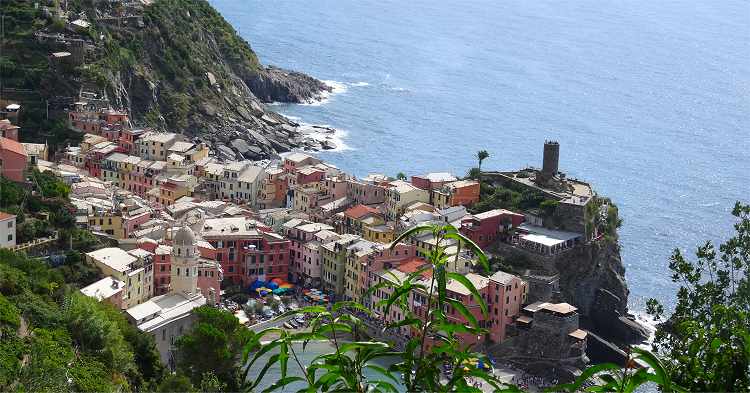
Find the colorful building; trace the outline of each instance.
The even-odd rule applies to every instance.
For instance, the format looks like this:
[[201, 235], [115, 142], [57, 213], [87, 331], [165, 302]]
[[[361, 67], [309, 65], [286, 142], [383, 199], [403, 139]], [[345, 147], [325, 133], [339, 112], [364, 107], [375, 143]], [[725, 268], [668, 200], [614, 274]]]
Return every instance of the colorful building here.
[[201, 232], [201, 237], [215, 249], [216, 261], [220, 263], [224, 278], [243, 285], [248, 285], [257, 279], [268, 280], [275, 278], [288, 280], [290, 257], [290, 241], [279, 235], [272, 232], [271, 228], [245, 217], [231, 217], [209, 219], [205, 220]]
[[455, 206], [469, 206], [480, 201], [480, 186], [479, 182], [470, 180], [461, 180], [445, 184], [439, 188], [432, 189], [431, 194], [431, 203], [438, 209], [443, 209]]
[[430, 194], [427, 190], [416, 187], [411, 184], [401, 180], [397, 180], [390, 183], [390, 187], [387, 191], [386, 198], [386, 220], [393, 221], [397, 220], [404, 211], [407, 206], [415, 202], [419, 202], [428, 203]]
[[460, 232], [473, 241], [482, 248], [489, 246], [500, 238], [501, 234], [508, 234], [511, 228], [517, 228], [524, 220], [524, 215], [503, 209], [495, 209], [489, 211], [465, 217], [461, 221]]
[[0, 137], [0, 174], [7, 179], [20, 183], [25, 181], [25, 172], [28, 158], [22, 145], [18, 142], [12, 139]]
[[146, 280], [146, 270], [142, 261], [122, 249], [114, 247], [109, 247], [90, 252], [86, 254], [86, 261], [100, 269], [103, 275], [110, 276], [124, 283], [122, 302], [123, 308], [128, 308], [142, 303], [148, 299], [149, 295], [144, 289], [144, 283]]
[[430, 191], [441, 188], [444, 185], [457, 180], [455, 176], [450, 173], [444, 172], [440, 172], [438, 173], [430, 173], [423, 175], [416, 176], [412, 176], [411, 180], [411, 184], [421, 189]]

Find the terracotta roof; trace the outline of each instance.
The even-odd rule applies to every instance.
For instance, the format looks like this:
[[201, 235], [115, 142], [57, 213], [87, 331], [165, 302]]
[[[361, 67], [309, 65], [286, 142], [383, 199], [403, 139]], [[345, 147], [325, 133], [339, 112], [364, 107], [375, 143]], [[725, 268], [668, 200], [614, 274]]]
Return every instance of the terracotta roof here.
[[568, 335], [579, 340], [584, 340], [587, 336], [587, 332], [583, 330], [579, 329], [576, 330], [572, 332]]
[[16, 141], [4, 137], [0, 137], [0, 150], [7, 150], [21, 155], [26, 156], [26, 154], [22, 144]]
[[[396, 269], [406, 274], [410, 274], [415, 272], [428, 263], [425, 259], [418, 257], [412, 257], [414, 258], [405, 261], [400, 264]], [[429, 278], [432, 274], [431, 270], [427, 270], [421, 274], [425, 278]]]
[[346, 210], [344, 214], [349, 217], [355, 219], [359, 219], [363, 217], [368, 214], [376, 214], [378, 213], [377, 209], [360, 204]]
[[16, 217], [17, 216], [4, 212], [0, 212], [0, 221]]
[[546, 310], [565, 315], [572, 313], [577, 311], [577, 308], [567, 303], [560, 303], [554, 304], [550, 303], [546, 303], [539, 308], [545, 310]]

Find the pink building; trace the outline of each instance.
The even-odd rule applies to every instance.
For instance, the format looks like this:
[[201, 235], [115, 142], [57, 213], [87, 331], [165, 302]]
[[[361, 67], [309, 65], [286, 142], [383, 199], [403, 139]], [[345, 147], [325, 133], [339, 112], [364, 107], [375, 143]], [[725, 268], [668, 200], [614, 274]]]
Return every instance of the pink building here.
[[499, 239], [501, 234], [506, 232], [510, 229], [518, 226], [525, 220], [524, 215], [503, 209], [495, 209], [486, 212], [473, 215], [462, 219], [461, 224], [460, 232], [479, 245], [483, 249]]
[[4, 137], [0, 137], [0, 174], [11, 181], [20, 182], [25, 182], [25, 172], [27, 161], [27, 155], [22, 145], [17, 141]]
[[[488, 332], [485, 337], [478, 337], [474, 334], [464, 333], [459, 335], [461, 342], [469, 344], [476, 344], [484, 340], [496, 343], [503, 342], [507, 336], [508, 326], [514, 323], [516, 318], [520, 315], [521, 307], [525, 302], [527, 291], [527, 284], [516, 276], [500, 271], [487, 278], [475, 273], [469, 273], [465, 276], [476, 288], [487, 305], [488, 310], [487, 318], [482, 314], [481, 308], [469, 291], [460, 282], [450, 279], [446, 286], [447, 296], [462, 303], [477, 320], [480, 328], [485, 328]], [[415, 294], [414, 305], [414, 312], [421, 318], [426, 318], [426, 296]], [[457, 310], [449, 305], [446, 312], [449, 320], [457, 323], [468, 324], [467, 319]]]
[[382, 184], [354, 179], [347, 179], [347, 192], [346, 196], [356, 204], [370, 205], [384, 203], [385, 201], [388, 183]]
[[298, 281], [307, 285], [315, 287], [319, 286], [322, 272], [322, 256], [320, 250], [320, 246], [325, 243], [339, 238], [338, 234], [329, 230], [322, 230], [313, 234], [313, 240], [307, 242], [301, 245], [302, 257], [297, 273]]
[[172, 247], [167, 245], [158, 245], [154, 250], [154, 295], [160, 295], [165, 294], [169, 291], [171, 263], [171, 259]]
[[125, 231], [125, 235], [126, 237], [138, 230], [140, 226], [151, 219], [151, 211], [142, 208], [132, 212], [128, 211], [122, 211], [123, 224]]
[[124, 150], [126, 154], [131, 154], [136, 153], [135, 141], [147, 131], [143, 129], [132, 129], [126, 128], [121, 130], [118, 141], [118, 145]]
[[290, 241], [271, 231], [271, 228], [246, 217], [211, 218], [204, 221], [201, 236], [214, 250], [216, 261], [220, 263], [223, 277], [241, 285], [248, 285], [258, 279], [266, 281], [276, 278], [288, 280], [290, 257]]
[[297, 171], [296, 170], [305, 166], [313, 165], [323, 162], [316, 158], [306, 154], [302, 153], [293, 153], [288, 155], [284, 158], [283, 165], [283, 169], [285, 173], [291, 174]]
[[[200, 256], [198, 264], [198, 277], [197, 284], [204, 296], [208, 299], [212, 292], [217, 295], [220, 293], [220, 284], [223, 277], [223, 273], [219, 264], [213, 261], [215, 257], [215, 250], [206, 241], [198, 241], [197, 246]], [[171, 277], [170, 275], [173, 247], [166, 245], [157, 245], [156, 241], [146, 240], [139, 240], [138, 247], [145, 250], [153, 253], [154, 279], [154, 296], [161, 295], [169, 293]]]
[[303, 185], [311, 183], [318, 182], [322, 181], [325, 175], [325, 171], [321, 169], [314, 167], [308, 166], [297, 170], [293, 177], [291, 186], [298, 185]]
[[[377, 272], [394, 268], [398, 269], [403, 265], [410, 263], [415, 264], [424, 264], [425, 260], [416, 256], [416, 246], [412, 244], [400, 243], [391, 249], [386, 245], [378, 245], [378, 250], [363, 257], [358, 262], [362, 264], [362, 268], [359, 272], [357, 287], [362, 289], [363, 293], [369, 290], [373, 274]], [[366, 307], [371, 307], [370, 297], [365, 297], [364, 302]]]
[[[412, 258], [405, 261], [398, 266], [394, 268], [371, 272], [369, 279], [369, 286], [372, 287], [384, 281], [389, 281], [397, 284], [406, 280], [408, 275], [421, 269], [429, 263], [421, 258]], [[381, 301], [389, 298], [393, 294], [393, 289], [386, 286], [373, 291], [370, 296], [369, 306], [375, 315], [379, 317], [385, 324], [394, 323], [403, 320], [405, 316], [402, 310], [398, 307], [392, 307], [387, 314], [385, 311], [385, 306], [380, 305]], [[409, 295], [408, 301], [412, 312], [426, 304], [426, 295], [421, 295], [412, 291]], [[431, 269], [420, 273], [420, 283], [424, 285], [429, 286], [432, 275]], [[412, 333], [409, 327], [399, 327], [396, 332], [406, 337]]]
[[220, 285], [223, 278], [223, 273], [218, 262], [213, 261], [201, 258], [198, 264], [198, 273], [197, 286], [206, 299], [210, 299], [215, 295], [218, 302], [221, 292]]
[[303, 283], [309, 277], [305, 277], [303, 266], [305, 262], [305, 256], [312, 257], [313, 250], [305, 250], [305, 246], [308, 242], [321, 241], [314, 236], [321, 231], [333, 231], [333, 227], [329, 225], [325, 224], [299, 220], [292, 220], [284, 225], [285, 236], [290, 240], [289, 252], [290, 272], [293, 281]]

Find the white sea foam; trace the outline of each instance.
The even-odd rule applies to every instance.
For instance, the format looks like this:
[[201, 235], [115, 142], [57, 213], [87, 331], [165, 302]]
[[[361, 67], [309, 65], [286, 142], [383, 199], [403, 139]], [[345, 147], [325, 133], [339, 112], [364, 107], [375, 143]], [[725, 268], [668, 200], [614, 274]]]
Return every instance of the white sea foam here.
[[370, 86], [370, 83], [361, 81], [359, 82], [357, 82], [349, 83], [349, 86], [356, 87], [363, 87]]
[[631, 311], [634, 315], [637, 322], [641, 324], [647, 328], [649, 334], [647, 340], [643, 343], [638, 345], [638, 347], [647, 350], [652, 350], [653, 342], [657, 326], [659, 321], [655, 320], [652, 316], [648, 314], [644, 311], [634, 312]]
[[[324, 150], [324, 152], [339, 152], [353, 149], [345, 143], [344, 140], [349, 133], [345, 130], [333, 128], [327, 125], [314, 125], [300, 122], [299, 131], [309, 137], [317, 141], [327, 141], [334, 144], [336, 148], [329, 150]], [[317, 127], [327, 127], [333, 130], [332, 131], [328, 129], [316, 128]]]

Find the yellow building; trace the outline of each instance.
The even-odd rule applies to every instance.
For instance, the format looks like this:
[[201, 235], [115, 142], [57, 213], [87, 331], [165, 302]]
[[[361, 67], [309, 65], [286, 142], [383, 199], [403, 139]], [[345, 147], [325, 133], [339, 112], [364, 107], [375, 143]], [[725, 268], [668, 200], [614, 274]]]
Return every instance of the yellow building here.
[[358, 235], [345, 234], [340, 236], [337, 240], [323, 244], [319, 249], [320, 254], [323, 260], [321, 272], [321, 277], [322, 289], [327, 293], [334, 294], [338, 300], [344, 295], [344, 277], [346, 270], [346, 250], [349, 245], [361, 239]]
[[170, 177], [159, 186], [158, 192], [157, 202], [162, 204], [164, 206], [172, 205], [178, 199], [185, 196], [191, 196], [194, 189], [197, 183], [197, 177], [190, 175], [180, 175], [176, 176]]
[[112, 236], [117, 239], [121, 239], [125, 238], [125, 227], [123, 224], [123, 218], [118, 214], [108, 211], [106, 212], [96, 212], [90, 213], [88, 217], [89, 227], [92, 231], [105, 233]]
[[382, 224], [380, 225], [372, 225], [374, 226], [366, 225], [363, 226], [363, 236], [365, 240], [386, 244], [391, 243], [396, 237], [396, 231], [394, 226], [389, 224]]
[[359, 279], [364, 269], [363, 263], [367, 263], [363, 259], [368, 255], [376, 251], [376, 243], [364, 240], [361, 240], [347, 247], [345, 271], [344, 274], [344, 300], [362, 301], [363, 289], [359, 283]]
[[404, 211], [405, 207], [415, 202], [420, 202], [429, 203], [430, 196], [428, 191], [418, 188], [407, 182], [401, 180], [397, 180], [389, 183], [390, 187], [387, 191], [386, 196], [386, 215], [388, 220], [397, 220]]
[[103, 248], [86, 254], [86, 261], [91, 264], [99, 268], [104, 276], [110, 276], [124, 283], [122, 306], [125, 309], [142, 303], [148, 299], [150, 295], [145, 290], [144, 284], [147, 280], [143, 262], [134, 256], [119, 248], [113, 247], [108, 248]]

